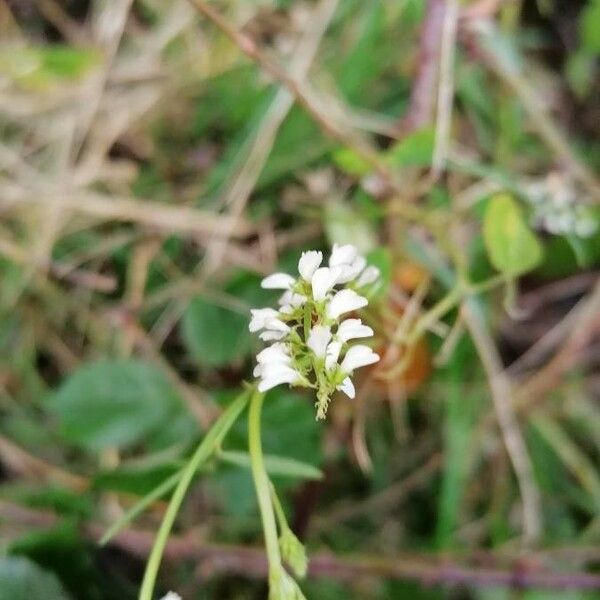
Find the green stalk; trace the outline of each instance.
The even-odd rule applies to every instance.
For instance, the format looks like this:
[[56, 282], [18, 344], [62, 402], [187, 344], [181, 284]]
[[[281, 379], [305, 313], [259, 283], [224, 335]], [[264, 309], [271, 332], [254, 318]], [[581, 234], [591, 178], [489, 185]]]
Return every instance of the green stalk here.
[[255, 392], [251, 398], [249, 412], [249, 450], [251, 458], [251, 466], [262, 522], [269, 567], [269, 577], [271, 581], [271, 574], [281, 569], [281, 561], [276, 524], [270, 489], [270, 482], [265, 468], [261, 440], [261, 427], [260, 423], [262, 406], [264, 398], [264, 393]]
[[208, 432], [187, 464], [181, 474], [181, 478], [173, 494], [154, 543], [146, 568], [138, 600], [152, 600], [157, 575], [163, 553], [172, 527], [185, 495], [194, 475], [201, 464], [209, 458], [222, 442], [227, 433], [247, 404], [251, 390], [244, 390], [223, 413]]

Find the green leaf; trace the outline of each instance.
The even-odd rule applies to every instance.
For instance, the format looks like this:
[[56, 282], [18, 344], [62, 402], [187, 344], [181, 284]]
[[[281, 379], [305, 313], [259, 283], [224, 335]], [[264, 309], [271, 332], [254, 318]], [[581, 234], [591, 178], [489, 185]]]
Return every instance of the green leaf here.
[[86, 365], [76, 371], [48, 401], [48, 407], [59, 419], [60, 431], [66, 440], [89, 450], [96, 451], [109, 447], [123, 448], [140, 442], [170, 422], [182, 408], [181, 400], [161, 373], [152, 365], [136, 360], [123, 361], [111, 360], [102, 360]]
[[517, 202], [509, 194], [499, 194], [491, 198], [486, 208], [483, 226], [483, 234], [489, 258], [494, 267], [509, 277], [516, 277], [531, 270], [540, 263], [543, 257], [542, 246], [524, 218], [522, 211]]
[[600, 53], [600, 35], [597, 33], [600, 32], [600, 0], [591, 0], [581, 12], [580, 21], [581, 42], [584, 49], [595, 54]]
[[69, 600], [69, 597], [56, 576], [49, 572], [44, 570], [35, 563], [23, 557], [6, 557], [0, 560], [0, 600]]
[[346, 244], [350, 243], [357, 247], [361, 253], [367, 253], [375, 247], [376, 243], [376, 235], [370, 222], [359, 214], [349, 203], [340, 201], [327, 203], [325, 208], [324, 223], [328, 239], [331, 243]]
[[193, 356], [201, 366], [210, 368], [226, 366], [235, 360], [243, 358], [251, 350], [254, 340], [248, 329], [250, 307], [265, 306], [271, 295], [260, 288], [260, 278], [251, 274], [243, 273], [228, 284], [224, 290], [232, 302], [228, 304], [204, 297], [196, 297], [189, 304], [182, 321], [182, 330], [185, 343]]
[[[170, 501], [169, 507], [160, 528], [170, 530], [179, 507], [194, 475], [222, 443], [225, 437], [246, 406], [252, 390], [244, 390], [230, 404], [224, 411], [206, 434], [185, 466], [162, 482], [142, 498], [108, 529], [102, 537], [100, 543], [105, 544], [126, 525], [137, 517], [145, 508], [177, 486], [177, 488]], [[158, 552], [162, 553], [162, 549]]]
[[[279, 475], [288, 477], [312, 480], [317, 480], [322, 479], [323, 473], [318, 469], [307, 463], [290, 458], [274, 455], [265, 455], [264, 458], [266, 471], [271, 475]], [[245, 468], [250, 468], [250, 457], [248, 453], [239, 451], [221, 451], [218, 456], [222, 461]]]
[[426, 128], [414, 132], [392, 146], [387, 152], [386, 157], [389, 164], [394, 167], [428, 167], [431, 163], [434, 148], [435, 134], [433, 128]]
[[334, 151], [332, 155], [333, 161], [340, 169], [349, 174], [355, 176], [360, 177], [368, 173], [373, 169], [369, 163], [352, 149], [347, 147], [343, 147]]

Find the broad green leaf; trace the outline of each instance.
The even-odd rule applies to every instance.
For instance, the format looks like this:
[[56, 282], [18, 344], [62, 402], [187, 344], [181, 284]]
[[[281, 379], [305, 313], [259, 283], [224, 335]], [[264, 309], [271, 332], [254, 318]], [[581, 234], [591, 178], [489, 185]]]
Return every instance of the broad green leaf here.
[[388, 163], [394, 167], [428, 167], [431, 163], [433, 152], [435, 136], [434, 130], [430, 128], [426, 128], [417, 131], [407, 136], [395, 144], [387, 151], [386, 156]]
[[55, 575], [43, 569], [35, 563], [24, 557], [5, 557], [0, 560], [0, 600], [66, 600], [70, 598]]
[[164, 376], [151, 365], [137, 360], [120, 361], [116, 360], [101, 360], [83, 366], [71, 376], [48, 401], [48, 407], [58, 418], [61, 433], [66, 440], [89, 450], [97, 451], [109, 447], [127, 447], [145, 440], [150, 434], [168, 425], [182, 408], [181, 400]]
[[542, 246], [526, 221], [517, 202], [509, 194], [498, 194], [489, 201], [484, 216], [483, 233], [488, 255], [493, 266], [508, 277], [517, 277], [535, 268], [543, 258]]
[[182, 328], [184, 340], [191, 353], [202, 367], [222, 367], [247, 355], [251, 349], [255, 340], [248, 330], [250, 307], [258, 307], [266, 305], [271, 295], [260, 288], [260, 278], [254, 275], [243, 273], [225, 287], [225, 294], [231, 301], [230, 305], [204, 297], [196, 297], [189, 304], [182, 321]]

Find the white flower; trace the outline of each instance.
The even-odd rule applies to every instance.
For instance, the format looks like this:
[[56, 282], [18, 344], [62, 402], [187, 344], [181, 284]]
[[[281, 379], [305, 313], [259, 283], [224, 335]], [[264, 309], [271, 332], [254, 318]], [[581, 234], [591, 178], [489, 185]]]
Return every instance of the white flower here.
[[311, 280], [312, 294], [315, 301], [319, 302], [325, 299], [326, 295], [336, 284], [341, 273], [340, 268], [335, 268], [321, 267], [316, 270], [312, 276]]
[[354, 399], [355, 397], [355, 388], [353, 383], [350, 377], [346, 377], [341, 384], [336, 387], [336, 389], [345, 393], [349, 398]]
[[289, 290], [284, 292], [278, 301], [279, 305], [289, 305], [293, 307], [298, 307], [302, 305], [307, 301], [307, 296], [293, 292]]
[[277, 363], [290, 364], [291, 359], [286, 344], [282, 343], [275, 343], [258, 353], [257, 358], [257, 363], [268, 363], [273, 362]]
[[286, 335], [286, 332], [281, 331], [269, 330], [265, 330], [259, 334], [259, 338], [264, 341], [274, 341], [283, 339]]
[[365, 298], [357, 294], [354, 290], [348, 289], [342, 289], [336, 293], [330, 301], [327, 307], [327, 316], [332, 319], [336, 319], [342, 314], [356, 310], [365, 306], [368, 304], [368, 300]]
[[293, 384], [301, 382], [301, 375], [293, 368], [287, 365], [278, 363], [269, 363], [267, 364], [261, 364], [262, 368], [260, 371], [261, 381], [259, 382], [258, 389], [261, 393], [267, 391], [272, 388], [283, 383]]
[[345, 265], [350, 265], [358, 257], [358, 249], [351, 244], [343, 245], [334, 244], [331, 255], [329, 260], [329, 264], [331, 267]]
[[329, 371], [333, 370], [337, 364], [340, 353], [342, 348], [342, 342], [335, 340], [328, 345], [326, 352], [325, 368]]
[[293, 277], [288, 274], [284, 273], [275, 273], [263, 279], [261, 283], [261, 287], [265, 289], [290, 289], [294, 285], [295, 281]]
[[303, 252], [298, 263], [298, 279], [280, 272], [263, 279], [262, 287], [284, 290], [278, 301], [278, 308], [253, 309], [249, 329], [258, 333], [261, 340], [273, 343], [258, 353], [254, 375], [258, 380], [258, 390], [263, 392], [281, 384], [306, 387], [316, 390], [317, 419], [325, 417], [332, 395], [339, 389], [352, 399], [356, 392], [350, 376], [356, 368], [377, 362], [380, 358], [368, 346], [350, 344], [353, 339], [372, 337], [374, 331], [355, 317], [341, 321], [343, 315], [368, 305], [368, 300], [354, 290], [376, 280], [380, 272], [374, 267], [368, 267], [365, 260], [353, 245], [334, 246], [327, 266], [322, 266], [323, 254], [318, 251]]
[[280, 314], [275, 309], [269, 308], [265, 308], [261, 309], [251, 309], [251, 313], [252, 317], [249, 326], [249, 332], [256, 332], [261, 330], [265, 328], [268, 320], [273, 318], [277, 318]]
[[364, 338], [373, 336], [373, 331], [369, 326], [363, 325], [360, 319], [347, 319], [339, 325], [335, 336], [344, 342], [348, 341], [351, 339]]
[[167, 593], [161, 600], [182, 600], [180, 596], [176, 593], [171, 591]]
[[264, 331], [258, 335], [264, 341], [279, 340], [286, 336], [290, 331], [291, 328], [277, 317], [267, 317], [264, 322]]
[[315, 325], [311, 330], [307, 341], [307, 345], [318, 358], [325, 358], [327, 347], [332, 337], [331, 331], [328, 326], [319, 325]]
[[362, 272], [366, 265], [366, 259], [361, 256], [357, 256], [355, 260], [351, 264], [347, 264], [341, 265], [342, 273], [338, 280], [339, 283], [346, 283], [354, 279]]
[[380, 276], [380, 272], [378, 268], [374, 266], [367, 266], [357, 279], [356, 284], [359, 288], [370, 284], [375, 282]]
[[364, 345], [356, 345], [349, 348], [345, 356], [340, 365], [340, 368], [342, 372], [350, 374], [357, 368], [378, 362], [380, 357], [370, 348]]
[[298, 264], [298, 270], [300, 274], [305, 281], [311, 281], [312, 276], [321, 263], [323, 258], [322, 252], [318, 251], [310, 251], [306, 252], [303, 252]]

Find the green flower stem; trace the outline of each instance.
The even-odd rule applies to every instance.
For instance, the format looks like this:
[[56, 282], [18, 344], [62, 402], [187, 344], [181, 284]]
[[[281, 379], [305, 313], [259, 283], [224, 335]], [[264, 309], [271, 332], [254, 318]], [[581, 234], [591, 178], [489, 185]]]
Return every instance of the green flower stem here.
[[273, 505], [271, 500], [270, 481], [266, 472], [262, 450], [260, 420], [264, 394], [255, 392], [251, 398], [249, 412], [249, 450], [251, 458], [251, 467], [262, 521], [269, 568], [270, 580], [272, 572], [277, 572], [282, 569], [277, 530]]
[[154, 543], [146, 568], [138, 600], [152, 600], [157, 575], [163, 553], [174, 522], [188, 488], [196, 472], [201, 464], [209, 458], [222, 442], [226, 434], [244, 409], [253, 390], [249, 389], [241, 393], [222, 414], [205, 436], [182, 472], [181, 477], [171, 499]]
[[279, 526], [280, 532], [289, 527], [282, 505], [276, 493], [274, 486], [269, 482], [270, 484], [269, 488], [272, 501]]

